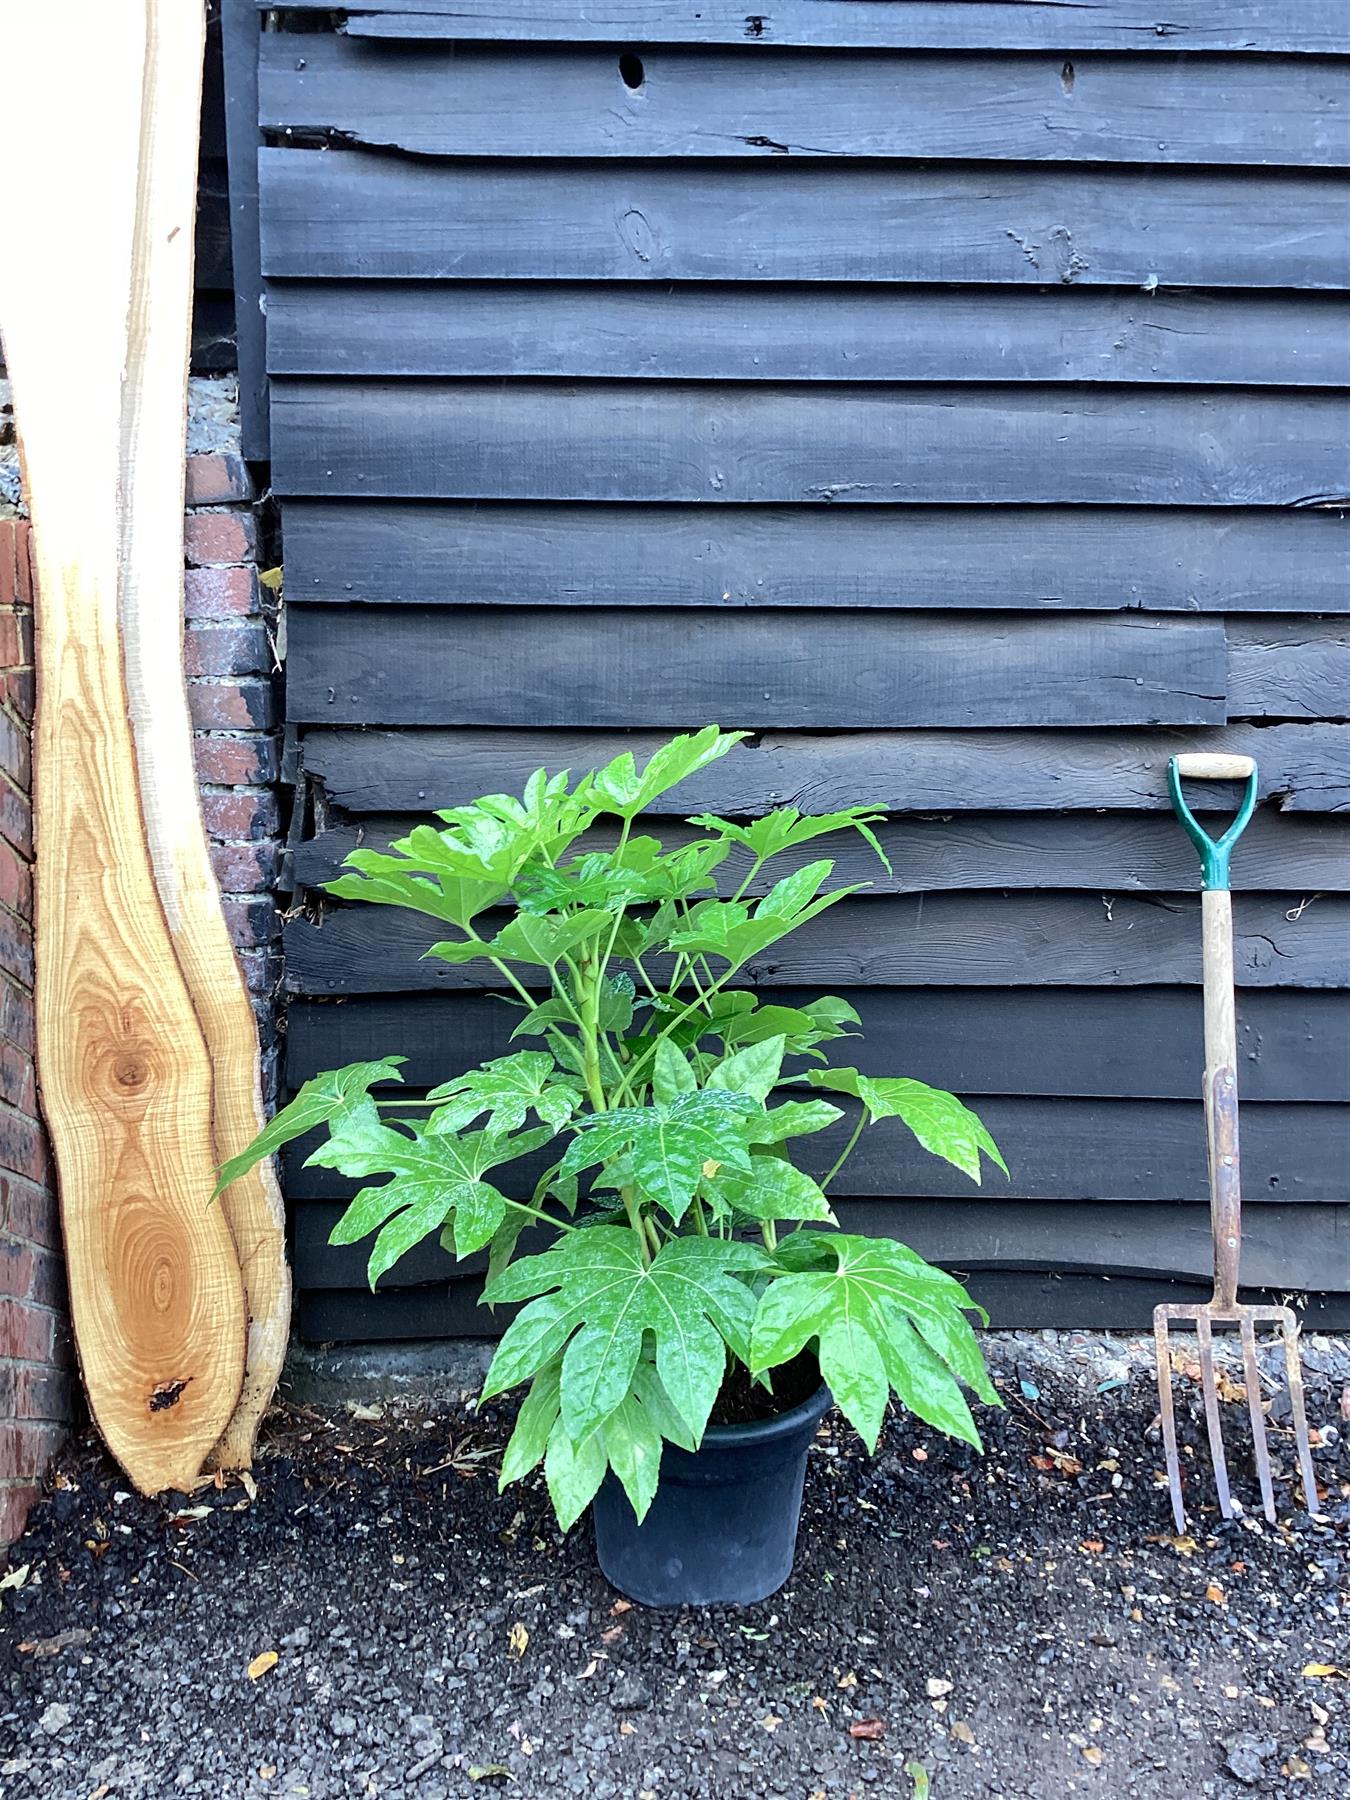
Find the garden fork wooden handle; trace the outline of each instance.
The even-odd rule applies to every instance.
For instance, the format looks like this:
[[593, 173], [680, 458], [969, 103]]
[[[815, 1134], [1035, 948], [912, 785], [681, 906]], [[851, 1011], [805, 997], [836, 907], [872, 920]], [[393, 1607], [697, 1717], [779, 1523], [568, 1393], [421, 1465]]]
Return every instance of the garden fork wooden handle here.
[[[1201, 854], [1204, 891], [1202, 895], [1202, 969], [1204, 1000], [1205, 1064], [1203, 1086], [1215, 1268], [1214, 1309], [1224, 1312], [1236, 1305], [1241, 1245], [1241, 1194], [1236, 1067], [1235, 987], [1229, 857], [1255, 807], [1258, 774], [1252, 758], [1221, 755], [1176, 756], [1169, 764], [1169, 786], [1175, 812]], [[1246, 779], [1246, 792], [1234, 821], [1218, 840], [1211, 839], [1195, 818], [1181, 793], [1181, 779]]]

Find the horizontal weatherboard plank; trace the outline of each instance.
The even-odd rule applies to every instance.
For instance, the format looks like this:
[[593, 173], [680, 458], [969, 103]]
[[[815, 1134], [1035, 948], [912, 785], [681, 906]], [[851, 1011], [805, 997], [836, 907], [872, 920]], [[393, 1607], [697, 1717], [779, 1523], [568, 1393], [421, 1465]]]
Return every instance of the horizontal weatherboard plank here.
[[[972, 989], [931, 988], [851, 989], [848, 997], [862, 1018], [862, 1035], [834, 1047], [834, 1059], [878, 1076], [903, 1073], [968, 1096], [991, 1094], [1186, 1099], [1198, 1093], [1202, 1037], [1201, 995], [1196, 988]], [[319, 1000], [292, 998], [288, 1018], [285, 1077], [293, 1089], [323, 1070], [396, 1052], [407, 1057], [403, 1077], [411, 1088], [428, 1088], [480, 1062], [530, 1046], [511, 1036], [522, 1015], [521, 1006], [493, 993], [462, 992], [451, 995], [414, 994]], [[1242, 1101], [1350, 1101], [1350, 996], [1341, 993], [1245, 988], [1237, 1003]], [[765, 1002], [793, 1005], [802, 995], [772, 988], [761, 991]]]
[[672, 286], [530, 282], [375, 283], [355, 281], [278, 281], [269, 289], [267, 319], [268, 368], [276, 375], [602, 377], [720, 380], [1122, 382], [1268, 385], [1350, 385], [1350, 311], [1341, 296], [1116, 292], [1102, 289], [836, 287], [827, 284], [748, 290], [742, 285], [709, 283]]
[[1233, 621], [1229, 627], [1229, 716], [1285, 718], [1328, 719], [1350, 717], [1350, 627], [1343, 622], [1246, 619]]
[[1078, 504], [1300, 506], [1350, 495], [1350, 457], [1343, 400], [1339, 395], [1240, 391], [814, 385], [789, 387], [690, 384], [301, 380], [272, 382], [273, 483], [279, 494], [596, 501]]
[[[292, 720], [341, 724], [628, 724], [636, 715], [657, 726], [683, 726], [692, 713], [745, 725], [831, 729], [876, 726], [1207, 724], [1223, 722], [1227, 675], [1224, 629], [1218, 621], [1124, 615], [1033, 616], [798, 612], [480, 608], [445, 610], [298, 607], [288, 622], [288, 709]], [[1253, 649], [1252, 694], [1259, 686], [1260, 655]], [[1266, 659], [1283, 669], [1279, 648]]]
[[[976, 1302], [985, 1307], [991, 1328], [1030, 1330], [1046, 1328], [1145, 1331], [1151, 1327], [1153, 1308], [1161, 1302], [1205, 1302], [1212, 1292], [1212, 1280], [1183, 1282], [1125, 1277], [1074, 1276], [1006, 1270], [973, 1272], [966, 1286]], [[313, 1342], [360, 1342], [447, 1338], [495, 1338], [505, 1327], [510, 1311], [478, 1306], [479, 1282], [471, 1279], [421, 1287], [384, 1289], [376, 1293], [355, 1289], [302, 1290], [298, 1296], [297, 1329], [301, 1338]], [[1300, 1303], [1300, 1320], [1304, 1331], [1331, 1332], [1350, 1330], [1350, 1296], [1312, 1293]], [[1287, 1287], [1244, 1291], [1244, 1298], [1275, 1304], [1287, 1301]]]
[[[1350, 725], [1314, 724], [1159, 733], [872, 731], [845, 738], [766, 734], [682, 784], [664, 804], [670, 812], [757, 815], [784, 804], [817, 814], [860, 803], [889, 812], [1099, 810], [1170, 812], [1165, 770], [1170, 757], [1193, 749], [1255, 756], [1261, 795], [1294, 812], [1350, 811]], [[336, 805], [353, 812], [416, 812], [468, 803], [484, 792], [521, 789], [534, 768], [585, 770], [601, 766], [626, 748], [643, 761], [665, 740], [656, 732], [385, 730], [317, 729], [303, 736], [303, 764]]]
[[519, 605], [863, 606], [1021, 609], [1043, 607], [1199, 612], [1350, 612], [1350, 525], [1334, 510], [1024, 507], [657, 506], [295, 499], [285, 509], [286, 600]]
[[[1175, 20], [1160, 22], [1156, 0], [1098, 0], [1092, 7], [1024, 4], [1024, 0], [830, 0], [780, 0], [747, 14], [745, 0], [478, 0], [351, 0], [344, 8], [348, 31], [384, 35], [431, 33], [458, 40], [689, 43], [739, 44], [753, 50], [779, 45], [983, 49], [1118, 49], [1174, 53], [1179, 50], [1327, 52], [1350, 50], [1350, 31], [1326, 0], [1191, 0]], [[291, 10], [331, 12], [331, 0], [292, 0]], [[273, 0], [255, 0], [260, 8], [272, 9]]]
[[[890, 819], [873, 828], [893, 867], [888, 871], [858, 835], [849, 832], [815, 840], [772, 861], [743, 891], [762, 895], [781, 876], [824, 855], [833, 860], [838, 883], [866, 883], [868, 895], [992, 888], [1165, 892], [1200, 887], [1199, 859], [1170, 815], [963, 813], [954, 817]], [[1285, 891], [1297, 887], [1332, 892], [1350, 890], [1350, 820], [1265, 809], [1256, 813], [1233, 859], [1233, 887], [1245, 891]], [[316, 886], [337, 876], [347, 853], [358, 848], [385, 849], [421, 818], [378, 816], [333, 826], [295, 847], [292, 872], [302, 886]], [[725, 897], [740, 890], [752, 863], [748, 852], [737, 849], [716, 873], [717, 888]], [[701, 835], [686, 826], [659, 821], [655, 830], [671, 850]], [[577, 851], [612, 848], [614, 833], [599, 832], [583, 840]], [[1220, 835], [1229, 815], [1201, 815], [1212, 835]], [[1204, 789], [1191, 797], [1204, 806]]]
[[1196, 171], [907, 165], [903, 168], [806, 163], [782, 157], [743, 167], [643, 163], [533, 166], [398, 158], [369, 152], [264, 148], [259, 154], [263, 272], [269, 277], [943, 282], [1336, 289], [1350, 287], [1350, 244], [1340, 226], [1347, 187], [1334, 175]]
[[[1142, 898], [1080, 894], [944, 893], [844, 901], [752, 962], [743, 983], [815, 988], [889, 986], [1137, 986], [1200, 982], [1199, 911], [1193, 894]], [[297, 918], [285, 929], [289, 991], [316, 995], [477, 989], [499, 987], [501, 978], [488, 964], [453, 965], [424, 954], [446, 931], [433, 920], [394, 908], [343, 907], [331, 911], [320, 923]], [[1296, 894], [1239, 896], [1235, 911], [1235, 975], [1239, 986], [1342, 989], [1350, 986], [1350, 899], [1326, 895], [1301, 908]]]
[[[994, 1201], [1100, 1199], [1128, 1202], [1173, 1200], [1204, 1204], [1208, 1193], [1201, 1102], [981, 1097], [977, 1109], [1010, 1166], [1010, 1181], [987, 1165], [982, 1189], [950, 1165], [924, 1151], [904, 1127], [891, 1120], [865, 1133], [829, 1191], [838, 1198], [949, 1197], [956, 1203], [983, 1197]], [[1302, 1203], [1341, 1204], [1350, 1192], [1350, 1136], [1344, 1107], [1305, 1104], [1289, 1107], [1256, 1104], [1244, 1107], [1242, 1154], [1245, 1195], [1297, 1209]], [[361, 1185], [324, 1168], [304, 1168], [309, 1143], [295, 1147], [286, 1160], [287, 1190], [293, 1199], [342, 1199]], [[846, 1117], [821, 1133], [797, 1140], [795, 1162], [820, 1179], [843, 1149], [857, 1115], [845, 1108]], [[547, 1152], [497, 1172], [501, 1191], [526, 1197], [547, 1164]]]
[[580, 48], [384, 47], [348, 37], [267, 33], [261, 43], [260, 122], [266, 130], [329, 133], [361, 145], [439, 156], [585, 158], [827, 156], [1343, 167], [1350, 159], [1350, 69], [1338, 61], [1191, 56], [1153, 64], [1128, 55], [1019, 57], [836, 53], [807, 57], [784, 51]]
[[[1013, 1268], [1071, 1274], [1106, 1272], [1123, 1276], [1203, 1277], [1212, 1267], [1212, 1234], [1202, 1208], [1142, 1203], [1118, 1210], [1098, 1205], [1090, 1210], [1064, 1202], [877, 1200], [839, 1203], [842, 1228], [896, 1238], [939, 1266], [967, 1270]], [[1256, 1204], [1243, 1209], [1243, 1287], [1307, 1288], [1331, 1285], [1350, 1292], [1350, 1208], [1312, 1205], [1293, 1209]], [[296, 1283], [304, 1289], [364, 1286], [368, 1245], [330, 1246], [326, 1238], [341, 1211], [337, 1204], [321, 1202], [297, 1206], [293, 1255]], [[406, 1256], [382, 1281], [382, 1290], [470, 1278], [481, 1274], [482, 1256], [458, 1263], [433, 1238]]]

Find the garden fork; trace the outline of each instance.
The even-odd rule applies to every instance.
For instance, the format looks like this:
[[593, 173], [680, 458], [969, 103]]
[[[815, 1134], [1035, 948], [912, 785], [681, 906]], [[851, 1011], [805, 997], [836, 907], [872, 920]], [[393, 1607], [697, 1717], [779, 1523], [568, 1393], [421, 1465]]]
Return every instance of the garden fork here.
[[[1295, 1315], [1289, 1307], [1241, 1305], [1237, 1302], [1241, 1246], [1241, 1208], [1232, 919], [1228, 861], [1256, 806], [1257, 766], [1250, 757], [1225, 754], [1189, 754], [1170, 759], [1168, 780], [1173, 809], [1201, 855], [1205, 1064], [1203, 1087], [1215, 1270], [1213, 1295], [1205, 1304], [1162, 1304], [1154, 1310], [1161, 1420], [1172, 1506], [1178, 1534], [1185, 1531], [1185, 1516], [1171, 1380], [1168, 1323], [1195, 1323], [1206, 1424], [1221, 1513], [1226, 1520], [1233, 1514], [1220, 1418], [1211, 1329], [1217, 1324], [1238, 1326], [1241, 1342], [1245, 1386], [1264, 1512], [1272, 1524], [1276, 1517], [1256, 1350], [1255, 1326], [1279, 1323], [1282, 1332], [1293, 1421], [1307, 1511], [1315, 1513], [1318, 1505], [1305, 1408]], [[1234, 821], [1217, 841], [1210, 838], [1189, 809], [1181, 789], [1182, 779], [1245, 780], [1246, 790]]]

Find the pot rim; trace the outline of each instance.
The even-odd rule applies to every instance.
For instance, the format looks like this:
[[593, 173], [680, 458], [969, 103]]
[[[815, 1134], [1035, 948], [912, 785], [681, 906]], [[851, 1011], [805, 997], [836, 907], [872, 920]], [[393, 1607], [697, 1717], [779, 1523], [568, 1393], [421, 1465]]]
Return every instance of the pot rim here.
[[763, 1445], [793, 1434], [809, 1422], [822, 1418], [833, 1402], [833, 1396], [827, 1385], [823, 1383], [812, 1395], [789, 1410], [766, 1419], [752, 1421], [741, 1424], [711, 1425], [706, 1428], [697, 1455], [707, 1450], [729, 1450], [749, 1445]]

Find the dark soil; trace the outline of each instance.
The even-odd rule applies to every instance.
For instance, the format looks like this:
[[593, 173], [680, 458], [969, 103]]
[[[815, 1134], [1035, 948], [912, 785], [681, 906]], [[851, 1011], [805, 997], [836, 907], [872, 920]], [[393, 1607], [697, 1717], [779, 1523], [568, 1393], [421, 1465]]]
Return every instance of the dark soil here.
[[728, 1371], [710, 1416], [710, 1423], [717, 1425], [736, 1425], [766, 1420], [792, 1409], [813, 1396], [821, 1386], [819, 1366], [814, 1356], [804, 1353], [772, 1373], [770, 1388], [760, 1380], [752, 1380], [744, 1365], [738, 1363]]
[[[496, 1496], [494, 1467], [510, 1421], [506, 1409], [332, 1420], [292, 1408], [272, 1417], [252, 1493], [236, 1482], [166, 1502], [133, 1497], [92, 1440], [75, 1444], [12, 1561], [27, 1577], [0, 1593], [0, 1794], [29, 1800], [171, 1800], [180, 1796], [433, 1800], [498, 1792], [669, 1800], [923, 1795], [939, 1800], [1062, 1800], [1063, 1796], [1345, 1795], [1350, 1789], [1349, 1680], [1350, 1650], [1346, 1589], [1350, 1478], [1337, 1349], [1310, 1382], [1326, 1523], [1299, 1516], [1281, 1479], [1279, 1527], [1197, 1513], [1190, 1538], [1173, 1539], [1145, 1371], [1111, 1382], [1057, 1350], [1054, 1372], [1007, 1341], [997, 1353], [1008, 1410], [987, 1417], [988, 1455], [982, 1460], [903, 1417], [891, 1421], [876, 1459], [832, 1416], [811, 1453], [797, 1571], [787, 1588], [757, 1608], [650, 1613], [618, 1601], [596, 1570], [588, 1525], [560, 1537], [538, 1485]], [[1195, 1500], [1209, 1494], [1208, 1465], [1195, 1455], [1188, 1483]], [[1250, 1498], [1249, 1470], [1233, 1455], [1235, 1483]], [[1276, 1431], [1277, 1464], [1289, 1467], [1289, 1439]], [[1192, 1433], [1196, 1390], [1183, 1381]]]

